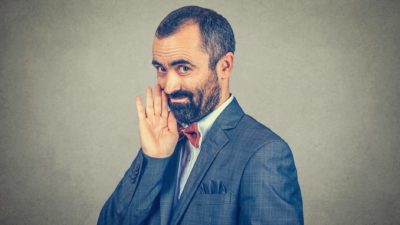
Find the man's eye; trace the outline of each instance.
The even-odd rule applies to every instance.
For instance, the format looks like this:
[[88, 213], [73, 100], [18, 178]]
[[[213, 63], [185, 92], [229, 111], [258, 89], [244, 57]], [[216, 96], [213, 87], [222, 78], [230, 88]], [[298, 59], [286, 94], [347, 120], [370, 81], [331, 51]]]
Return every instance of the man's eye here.
[[157, 72], [162, 73], [166, 72], [166, 71], [163, 67], [159, 66], [160, 67], [156, 67]]
[[180, 73], [186, 73], [191, 69], [187, 66], [181, 65], [183, 66], [179, 66], [178, 69]]

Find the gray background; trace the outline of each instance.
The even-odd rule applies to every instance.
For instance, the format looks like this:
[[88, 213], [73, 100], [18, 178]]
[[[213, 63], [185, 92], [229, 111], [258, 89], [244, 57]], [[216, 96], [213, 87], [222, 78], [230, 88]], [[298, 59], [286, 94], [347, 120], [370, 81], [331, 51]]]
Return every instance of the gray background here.
[[400, 78], [400, 1], [329, 1], [325, 0], [305, 1], [178, 1], [66, 1], [41, 1], [1, 0], [0, 5], [0, 104], [1, 149], [0, 168], [0, 224], [26, 224], [49, 225], [57, 224], [84, 225], [95, 224], [101, 206], [111, 193], [136, 154], [139, 147], [134, 96], [143, 94], [146, 86], [155, 84], [155, 72], [150, 64], [152, 39], [156, 26], [167, 13], [176, 8], [188, 4], [196, 4], [217, 10], [231, 22], [237, 37], [236, 65], [232, 77], [232, 91], [246, 111], [281, 135], [292, 147], [302, 189], [306, 224], [341, 224], [363, 225], [368, 224], [391, 225], [400, 224], [400, 156], [399, 152]]

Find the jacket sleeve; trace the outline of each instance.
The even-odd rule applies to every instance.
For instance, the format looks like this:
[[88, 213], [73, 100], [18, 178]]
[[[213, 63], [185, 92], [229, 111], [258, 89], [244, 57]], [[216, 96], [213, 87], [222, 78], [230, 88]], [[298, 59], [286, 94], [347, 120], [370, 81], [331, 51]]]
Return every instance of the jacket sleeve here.
[[169, 159], [170, 158], [153, 158], [144, 154], [140, 149], [138, 154], [118, 185], [115, 190], [103, 206], [98, 219], [98, 225], [118, 225], [123, 224], [128, 211], [130, 211], [128, 219], [132, 225], [138, 225], [143, 224], [146, 219], [149, 215], [152, 208], [160, 192], [162, 184], [162, 178]]
[[240, 209], [239, 220], [241, 225], [304, 225], [302, 201], [301, 193], [297, 178], [297, 174], [291, 150], [285, 142], [281, 140], [277, 140], [265, 144], [257, 150], [249, 160], [244, 171], [240, 187]]

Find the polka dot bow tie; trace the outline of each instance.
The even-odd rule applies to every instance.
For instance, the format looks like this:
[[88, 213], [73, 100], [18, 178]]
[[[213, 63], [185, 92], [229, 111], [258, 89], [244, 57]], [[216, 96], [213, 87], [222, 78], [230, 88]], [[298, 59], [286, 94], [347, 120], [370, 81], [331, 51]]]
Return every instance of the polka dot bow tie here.
[[187, 138], [194, 147], [199, 148], [200, 132], [199, 132], [197, 123], [193, 123], [188, 126], [189, 127], [183, 128], [182, 126], [179, 130], [179, 134], [180, 133], [186, 136]]

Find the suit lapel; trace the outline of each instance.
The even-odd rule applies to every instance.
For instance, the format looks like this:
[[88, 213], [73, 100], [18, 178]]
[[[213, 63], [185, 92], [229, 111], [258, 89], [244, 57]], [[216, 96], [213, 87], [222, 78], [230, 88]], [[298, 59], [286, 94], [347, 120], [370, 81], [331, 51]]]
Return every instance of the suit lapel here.
[[[224, 132], [220, 132], [211, 140], [206, 141], [202, 143], [202, 148], [200, 153], [190, 174], [176, 209], [174, 211], [171, 224], [177, 223], [187, 207], [195, 193], [202, 180], [208, 169], [211, 165], [218, 153], [228, 141], [228, 139]], [[208, 134], [206, 139], [210, 139], [207, 137], [213, 137]]]
[[224, 130], [235, 127], [244, 114], [242, 110], [235, 99], [234, 99], [220, 115], [214, 123], [206, 136], [205, 140], [202, 143], [200, 153], [190, 174], [178, 204], [172, 215], [171, 225], [177, 225], [193, 197], [204, 176], [221, 149], [230, 141]]

